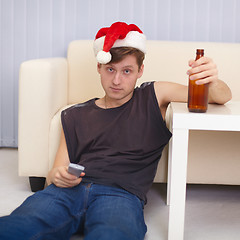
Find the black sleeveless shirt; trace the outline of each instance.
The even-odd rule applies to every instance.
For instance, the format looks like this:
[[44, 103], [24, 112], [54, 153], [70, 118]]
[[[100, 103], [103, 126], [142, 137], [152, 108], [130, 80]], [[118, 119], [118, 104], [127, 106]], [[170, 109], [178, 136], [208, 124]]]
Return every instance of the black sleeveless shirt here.
[[120, 187], [134, 194], [146, 202], [146, 194], [151, 186], [155, 176], [158, 163], [163, 149], [171, 137], [171, 135], [164, 122], [158, 105], [154, 89], [154, 85], [152, 81], [149, 83], [145, 83], [135, 89], [132, 98], [120, 107], [108, 109], [103, 109], [94, 104], [97, 99], [93, 99], [84, 103], [75, 105], [63, 111], [61, 115], [62, 124], [65, 136], [70, 161], [85, 166], [85, 176], [83, 181], [90, 181], [96, 183]]

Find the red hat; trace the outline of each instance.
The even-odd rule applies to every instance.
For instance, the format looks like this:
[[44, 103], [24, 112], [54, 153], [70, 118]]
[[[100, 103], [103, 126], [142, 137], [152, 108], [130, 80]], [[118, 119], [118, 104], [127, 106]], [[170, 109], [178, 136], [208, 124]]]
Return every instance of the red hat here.
[[103, 28], [99, 30], [95, 38], [94, 45], [94, 50], [96, 58], [99, 63], [106, 64], [111, 61], [111, 58], [110, 49], [116, 47], [132, 47], [136, 48], [140, 50], [144, 53], [146, 53], [146, 38], [142, 31], [135, 25], [133, 24], [129, 24], [129, 25], [123, 22], [115, 22], [109, 27]]

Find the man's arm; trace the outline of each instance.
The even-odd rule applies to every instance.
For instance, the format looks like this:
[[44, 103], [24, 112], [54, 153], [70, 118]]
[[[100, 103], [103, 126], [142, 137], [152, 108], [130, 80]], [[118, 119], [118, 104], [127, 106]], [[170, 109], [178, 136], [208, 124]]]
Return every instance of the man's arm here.
[[[52, 183], [56, 185], [58, 187], [73, 187], [77, 185], [81, 182], [82, 178], [77, 178], [77, 177], [73, 175], [68, 173], [67, 169], [70, 162], [68, 154], [66, 142], [63, 130], [63, 128], [61, 132], [61, 137], [59, 146], [54, 163], [54, 164], [52, 168], [49, 172], [47, 178], [47, 184], [49, 185]], [[85, 175], [86, 174], [82, 172], [81, 177]]]
[[[200, 79], [196, 83], [200, 84], [204, 84], [209, 83], [209, 103], [223, 104], [230, 100], [231, 100], [232, 96], [231, 91], [227, 84], [222, 81], [218, 79], [218, 73], [216, 65], [213, 63], [212, 59], [206, 57], [202, 57], [196, 61], [192, 60], [189, 61], [189, 65], [191, 68], [187, 72], [191, 79], [191, 80]], [[154, 86], [156, 94], [160, 109], [164, 118], [165, 118], [165, 115], [167, 107], [170, 102], [187, 102], [188, 94], [188, 87], [180, 84], [169, 82], [155, 82]]]
[[209, 103], [225, 104], [227, 102], [232, 99], [232, 94], [230, 89], [226, 83], [220, 80], [218, 80], [218, 81], [210, 83], [209, 88]]

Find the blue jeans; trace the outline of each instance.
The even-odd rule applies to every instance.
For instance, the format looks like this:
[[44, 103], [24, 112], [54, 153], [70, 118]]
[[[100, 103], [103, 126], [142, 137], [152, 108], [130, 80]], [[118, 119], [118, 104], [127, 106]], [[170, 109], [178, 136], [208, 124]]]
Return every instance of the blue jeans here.
[[16, 240], [41, 239], [45, 240], [56, 239], [68, 240], [74, 233], [80, 231], [84, 233], [84, 240], [143, 240], [147, 229], [144, 221], [143, 210], [143, 203], [139, 198], [123, 189], [90, 183], [81, 183], [77, 186], [72, 188], [59, 188], [52, 184], [42, 191], [38, 192], [26, 199], [22, 205], [14, 211], [11, 215], [0, 218], [0, 239], [9, 240], [18, 239]]

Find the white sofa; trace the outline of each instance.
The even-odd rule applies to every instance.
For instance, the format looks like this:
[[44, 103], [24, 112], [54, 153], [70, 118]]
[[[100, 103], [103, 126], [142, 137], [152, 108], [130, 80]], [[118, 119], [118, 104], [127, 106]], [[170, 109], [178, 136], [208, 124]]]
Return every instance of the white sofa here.
[[[22, 64], [20, 70], [19, 97], [19, 176], [45, 177], [52, 165], [58, 147], [60, 132], [60, 113], [62, 109], [71, 104], [85, 101], [91, 98], [104, 96], [96, 68], [96, 62], [92, 48], [93, 41], [88, 40], [78, 40], [70, 43], [68, 50], [67, 58], [40, 59], [27, 61]], [[240, 100], [240, 63], [239, 59], [240, 53], [240, 44], [197, 42], [179, 42], [147, 41], [147, 53], [145, 61], [145, 71], [138, 83], [155, 80], [172, 81], [187, 85], [188, 79], [186, 72], [188, 68], [188, 60], [195, 57], [195, 48], [204, 48], [206, 56], [213, 58], [219, 69], [219, 78], [225, 81], [232, 88], [233, 100]], [[190, 136], [188, 175], [187, 183], [228, 184], [240, 184], [240, 177], [239, 173], [240, 165], [240, 134], [229, 132], [203, 132], [191, 131]], [[166, 182], [167, 176], [167, 146], [161, 158], [155, 182]]]

